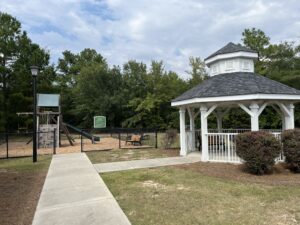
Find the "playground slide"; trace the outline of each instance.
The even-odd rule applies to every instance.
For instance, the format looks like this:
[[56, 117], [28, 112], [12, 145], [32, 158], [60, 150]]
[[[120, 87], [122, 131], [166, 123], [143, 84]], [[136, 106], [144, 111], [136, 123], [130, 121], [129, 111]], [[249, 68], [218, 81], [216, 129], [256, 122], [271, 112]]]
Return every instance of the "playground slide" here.
[[94, 136], [91, 134], [81, 130], [81, 129], [78, 128], [72, 125], [65, 123], [66, 126], [72, 130], [76, 131], [77, 132], [83, 134], [81, 135], [89, 139], [94, 143], [94, 141], [100, 141], [100, 137], [96, 136]]

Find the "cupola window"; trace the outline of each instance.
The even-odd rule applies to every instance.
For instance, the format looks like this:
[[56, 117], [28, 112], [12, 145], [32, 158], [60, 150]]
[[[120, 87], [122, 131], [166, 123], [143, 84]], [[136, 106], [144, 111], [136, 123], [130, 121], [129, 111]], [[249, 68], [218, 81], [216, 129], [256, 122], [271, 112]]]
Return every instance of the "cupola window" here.
[[250, 70], [250, 65], [249, 61], [244, 61], [243, 64], [243, 70], [248, 71]]
[[226, 70], [229, 71], [233, 70], [233, 60], [230, 60], [226, 61]]
[[213, 66], [212, 67], [212, 72], [213, 74], [217, 73], [217, 66], [215, 65]]

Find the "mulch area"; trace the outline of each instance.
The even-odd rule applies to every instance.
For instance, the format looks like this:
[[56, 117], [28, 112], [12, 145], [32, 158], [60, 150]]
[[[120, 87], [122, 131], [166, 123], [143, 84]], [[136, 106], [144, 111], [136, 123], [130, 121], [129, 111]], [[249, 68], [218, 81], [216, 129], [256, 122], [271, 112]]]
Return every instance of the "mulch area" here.
[[[92, 151], [110, 150], [119, 148], [119, 140], [115, 138], [109, 137], [104, 137], [99, 141], [94, 144], [88, 139], [83, 139], [83, 149], [85, 152]], [[13, 157], [30, 156], [32, 155], [32, 143], [26, 144], [28, 139], [20, 141], [15, 141], [11, 140], [9, 143], [9, 157]], [[73, 146], [69, 145], [71, 144], [66, 140], [62, 140], [62, 146], [56, 149], [56, 154], [74, 153], [81, 152], [81, 140], [76, 138]], [[144, 148], [148, 148], [151, 146], [145, 145], [139, 146], [138, 144], [137, 146], [130, 144], [126, 144], [126, 141], [121, 141], [122, 148], [131, 149], [138, 148], [136, 149]], [[38, 148], [38, 154], [41, 155], [53, 154], [53, 147], [49, 148]], [[6, 143], [2, 143], [0, 146], [0, 158], [6, 158]]]
[[0, 169], [0, 225], [31, 225], [37, 205], [47, 172], [47, 170], [43, 171], [25, 171], [27, 172]]
[[235, 181], [250, 183], [255, 183], [271, 185], [281, 185], [296, 186], [300, 185], [300, 173], [296, 174], [291, 172], [286, 168], [285, 164], [277, 164], [274, 169], [272, 174], [262, 175], [264, 176], [259, 176], [248, 173], [244, 165], [238, 165], [222, 163], [209, 163], [199, 162], [201, 163], [186, 164], [173, 166], [181, 169], [194, 171], [204, 175]]

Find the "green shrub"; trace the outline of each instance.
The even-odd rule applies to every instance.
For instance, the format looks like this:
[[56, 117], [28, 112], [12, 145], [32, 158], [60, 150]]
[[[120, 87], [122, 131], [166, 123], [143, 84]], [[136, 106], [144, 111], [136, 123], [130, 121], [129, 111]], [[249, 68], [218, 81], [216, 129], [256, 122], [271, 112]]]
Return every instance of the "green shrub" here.
[[295, 129], [291, 130], [285, 130], [282, 134], [283, 151], [285, 158], [285, 160], [291, 170], [295, 172], [300, 172], [300, 129]]
[[243, 159], [245, 164], [250, 172], [258, 175], [262, 175], [266, 173], [271, 172], [272, 168], [275, 163], [275, 159], [279, 156], [281, 149], [281, 145], [279, 141], [270, 133], [261, 131], [256, 131], [254, 132], [249, 132], [243, 133], [238, 135], [236, 139], [236, 151], [238, 156]]

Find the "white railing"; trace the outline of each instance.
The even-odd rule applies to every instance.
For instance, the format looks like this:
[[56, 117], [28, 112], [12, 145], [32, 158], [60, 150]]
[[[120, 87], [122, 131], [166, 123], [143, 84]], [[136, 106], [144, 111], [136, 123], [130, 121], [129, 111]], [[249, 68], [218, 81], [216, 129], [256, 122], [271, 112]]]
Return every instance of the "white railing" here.
[[[237, 156], [236, 151], [236, 136], [240, 133], [207, 133], [206, 135], [208, 139], [208, 149], [209, 161], [223, 162], [240, 163], [243, 161]], [[284, 161], [284, 157], [282, 151], [279, 156], [275, 161], [280, 162]], [[281, 140], [281, 133], [279, 132], [275, 132], [277, 133], [271, 133], [279, 140]]]
[[236, 148], [235, 139], [237, 134], [238, 136], [238, 133], [208, 133], [206, 134], [208, 141], [208, 151], [209, 161], [224, 162], [240, 163], [241, 159], [237, 156], [236, 152]]
[[[279, 157], [274, 161], [279, 162], [284, 162], [285, 158], [283, 154], [283, 151], [281, 150]], [[272, 133], [275, 137], [277, 139], [281, 142], [281, 132], [272, 132]]]
[[208, 133], [240, 133], [249, 132], [252, 130], [250, 129], [219, 129], [221, 130], [217, 129], [208, 129]]
[[[208, 129], [208, 133], [238, 133], [251, 132], [251, 129], [219, 129], [221, 130], [217, 129]], [[260, 129], [260, 131], [264, 131], [273, 133], [277, 133], [281, 134], [282, 130], [278, 129]], [[200, 132], [201, 134], [201, 129], [195, 129], [195, 132]], [[186, 130], [186, 132], [191, 132], [190, 130]]]
[[[240, 163], [243, 161], [236, 155], [236, 137], [238, 134], [250, 131], [249, 129], [222, 129], [222, 132], [219, 132], [215, 129], [210, 129], [206, 135], [208, 143], [208, 160], [214, 162], [225, 162], [236, 163]], [[201, 144], [201, 130], [194, 130], [195, 134], [191, 131], [187, 130], [186, 133], [187, 148], [188, 152], [199, 149]], [[264, 130], [272, 133], [278, 140], [281, 140], [281, 130]], [[284, 157], [282, 151], [279, 156], [276, 160], [276, 162], [280, 162], [284, 161]]]

